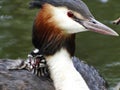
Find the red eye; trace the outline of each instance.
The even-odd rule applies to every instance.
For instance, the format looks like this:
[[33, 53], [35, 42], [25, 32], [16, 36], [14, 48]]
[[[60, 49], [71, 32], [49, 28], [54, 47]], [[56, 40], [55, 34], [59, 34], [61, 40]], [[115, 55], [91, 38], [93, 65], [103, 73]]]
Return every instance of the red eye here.
[[75, 15], [70, 11], [68, 13], [67, 11], [67, 15], [70, 17], [73, 17]]

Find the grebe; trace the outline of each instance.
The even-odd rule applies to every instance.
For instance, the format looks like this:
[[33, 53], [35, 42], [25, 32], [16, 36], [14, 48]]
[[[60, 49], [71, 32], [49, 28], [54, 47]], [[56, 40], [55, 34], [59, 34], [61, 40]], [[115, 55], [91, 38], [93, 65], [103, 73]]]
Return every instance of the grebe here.
[[[90, 89], [82, 75], [76, 70], [74, 65], [75, 65], [72, 61], [72, 57], [74, 56], [75, 48], [75, 34], [79, 32], [88, 31], [92, 31], [103, 34], [109, 35], [118, 36], [118, 34], [110, 28], [96, 20], [90, 12], [87, 6], [80, 0], [36, 0], [31, 3], [31, 7], [38, 7], [42, 9], [38, 12], [38, 13], [34, 22], [33, 29], [32, 37], [32, 41], [34, 46], [39, 49], [40, 54], [44, 55], [46, 59], [47, 64], [50, 72], [50, 76], [53, 81], [54, 85], [56, 90], [90, 90]], [[104, 90], [104, 87], [103, 89], [100, 90]]]

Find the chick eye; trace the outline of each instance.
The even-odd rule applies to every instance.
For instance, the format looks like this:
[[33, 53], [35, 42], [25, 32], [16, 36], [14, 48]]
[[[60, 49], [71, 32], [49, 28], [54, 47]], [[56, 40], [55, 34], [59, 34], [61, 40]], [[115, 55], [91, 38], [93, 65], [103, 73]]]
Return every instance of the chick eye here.
[[67, 13], [68, 17], [73, 17], [74, 16], [73, 12], [69, 11]]

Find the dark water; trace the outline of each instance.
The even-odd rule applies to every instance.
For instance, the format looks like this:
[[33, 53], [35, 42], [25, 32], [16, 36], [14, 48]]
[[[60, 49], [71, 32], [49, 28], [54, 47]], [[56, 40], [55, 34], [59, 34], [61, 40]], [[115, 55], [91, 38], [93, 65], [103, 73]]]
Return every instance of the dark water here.
[[[24, 0], [26, 1], [20, 0], [0, 0], [0, 58], [10, 58], [14, 59], [19, 58], [26, 58], [28, 53], [33, 49], [33, 47], [31, 43], [31, 38], [32, 24], [37, 11], [39, 10], [32, 10], [28, 9], [28, 4], [29, 0]], [[76, 54], [79, 58], [80, 58], [84, 60], [88, 63], [96, 67], [108, 82], [112, 88], [114, 86], [119, 82], [120, 82], [120, 37], [115, 37], [102, 35], [91, 32], [85, 32], [83, 33], [79, 33], [77, 36], [77, 41], [76, 39], [77, 44], [76, 49], [77, 47]], [[111, 24], [111, 21], [119, 17], [120, 17], [120, 1], [118, 0], [84, 0], [89, 7], [96, 19], [109, 26], [119, 33], [120, 35], [120, 25], [116, 26]]]

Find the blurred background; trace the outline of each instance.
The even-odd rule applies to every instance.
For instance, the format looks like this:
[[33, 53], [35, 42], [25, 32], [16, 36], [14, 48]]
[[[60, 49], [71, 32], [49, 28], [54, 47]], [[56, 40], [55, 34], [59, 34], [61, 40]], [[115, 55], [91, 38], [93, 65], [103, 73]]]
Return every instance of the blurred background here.
[[[37, 9], [31, 10], [27, 7], [29, 7], [29, 1], [31, 0], [0, 0], [0, 58], [8, 58], [15, 59], [20, 58], [25, 59], [27, 58], [27, 54], [34, 48], [31, 42], [31, 35], [33, 22], [36, 15], [39, 10]], [[77, 34], [76, 41], [76, 56], [85, 61], [89, 64], [92, 65], [97, 68], [103, 77], [107, 80], [111, 90], [119, 81], [120, 83], [120, 37], [116, 37], [101, 35], [96, 33], [90, 32], [84, 32], [82, 33]], [[120, 34], [120, 25], [113, 25], [111, 22], [119, 17], [120, 17], [120, 0], [83, 0], [88, 6], [90, 10], [95, 17], [96, 19], [112, 28], [117, 32]]]

